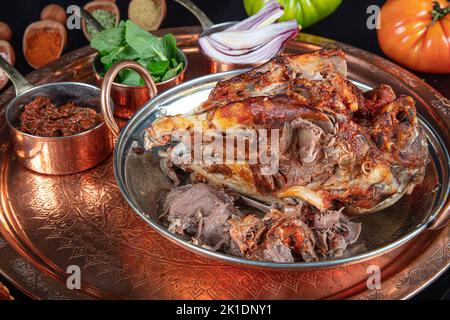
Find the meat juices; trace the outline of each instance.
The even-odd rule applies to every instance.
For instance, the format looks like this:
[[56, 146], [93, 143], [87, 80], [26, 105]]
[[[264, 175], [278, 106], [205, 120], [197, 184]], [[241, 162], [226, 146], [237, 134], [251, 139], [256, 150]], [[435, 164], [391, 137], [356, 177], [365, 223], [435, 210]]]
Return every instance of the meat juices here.
[[102, 122], [102, 116], [91, 108], [77, 106], [74, 102], [69, 102], [59, 107], [52, 103], [48, 97], [38, 96], [25, 106], [23, 111], [20, 116], [20, 123], [16, 129], [26, 133], [42, 137], [60, 137], [69, 136], [90, 130]]

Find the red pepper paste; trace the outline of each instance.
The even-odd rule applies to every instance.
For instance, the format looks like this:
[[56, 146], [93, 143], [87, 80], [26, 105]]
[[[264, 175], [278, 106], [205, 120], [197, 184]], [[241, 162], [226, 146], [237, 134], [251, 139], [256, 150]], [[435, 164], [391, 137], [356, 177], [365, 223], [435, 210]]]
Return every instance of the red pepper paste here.
[[52, 103], [48, 97], [39, 96], [25, 106], [23, 111], [20, 116], [20, 122], [18, 129], [23, 132], [34, 135], [44, 137], [60, 137], [74, 135], [89, 130], [93, 128], [102, 122], [102, 116], [94, 110], [88, 107], [81, 107], [72, 102], [69, 102], [59, 107]]

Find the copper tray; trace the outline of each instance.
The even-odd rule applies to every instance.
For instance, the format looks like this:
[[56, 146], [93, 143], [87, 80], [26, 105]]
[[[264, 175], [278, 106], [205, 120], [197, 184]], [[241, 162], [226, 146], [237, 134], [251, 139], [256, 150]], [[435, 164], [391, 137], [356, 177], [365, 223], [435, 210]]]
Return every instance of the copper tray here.
[[[12, 155], [8, 131], [2, 119], [0, 125], [1, 200], [0, 225], [0, 271], [10, 281], [32, 297], [44, 299], [90, 299], [94, 298], [145, 299], [389, 299], [407, 298], [418, 292], [447, 269], [450, 263], [450, 226], [438, 231], [426, 231], [394, 251], [361, 263], [334, 268], [306, 271], [267, 271], [220, 263], [187, 251], [160, 236], [135, 214], [122, 198], [114, 178], [111, 158], [89, 172], [61, 177], [52, 177], [35, 174], [22, 167]], [[291, 52], [302, 51], [320, 46], [342, 46], [350, 58], [370, 62], [402, 79], [405, 87], [426, 90], [432, 104], [441, 114], [449, 116], [449, 101], [417, 78], [385, 60], [358, 49], [318, 37], [302, 34], [299, 42], [290, 44], [288, 48]], [[69, 80], [95, 82], [92, 67], [93, 50], [83, 48], [67, 55], [43, 69], [31, 73], [28, 78], [33, 83]], [[200, 31], [199, 27], [185, 27], [161, 31], [175, 34], [190, 63], [186, 78], [190, 79], [208, 73], [196, 45], [196, 39]], [[81, 290], [70, 290], [66, 287], [67, 269], [71, 264], [81, 267]], [[381, 289], [369, 290], [366, 284], [370, 264], [381, 267]], [[1, 108], [15, 95], [11, 88], [0, 97]]]

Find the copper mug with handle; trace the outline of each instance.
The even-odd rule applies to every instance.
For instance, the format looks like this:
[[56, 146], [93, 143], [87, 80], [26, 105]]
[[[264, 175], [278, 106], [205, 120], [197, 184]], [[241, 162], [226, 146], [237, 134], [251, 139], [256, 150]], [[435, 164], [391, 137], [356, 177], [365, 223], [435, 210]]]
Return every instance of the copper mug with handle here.
[[121, 130], [114, 117], [114, 110], [111, 101], [111, 92], [113, 88], [115, 78], [120, 71], [124, 69], [131, 69], [137, 72], [143, 79], [146, 85], [146, 91], [148, 90], [149, 100], [156, 96], [158, 91], [155, 83], [152, 77], [145, 67], [134, 61], [121, 61], [110, 68], [104, 77], [101, 88], [101, 110], [105, 123], [111, 132], [117, 138]]
[[0, 66], [7, 74], [15, 86], [16, 92], [16, 97], [10, 101], [6, 108], [5, 117], [11, 132], [12, 143], [16, 157], [22, 165], [31, 170], [42, 174], [57, 175], [71, 174], [87, 170], [102, 162], [112, 152], [114, 145], [112, 134], [103, 122], [88, 130], [74, 135], [57, 137], [43, 137], [30, 134], [20, 131], [17, 127], [23, 107], [37, 97], [42, 96], [48, 97], [55, 105], [71, 102], [84, 107], [89, 107], [100, 113], [100, 90], [96, 87], [88, 84], [76, 82], [64, 82], [52, 83], [36, 86], [31, 85], [27, 80], [4, 59], [0, 56]]

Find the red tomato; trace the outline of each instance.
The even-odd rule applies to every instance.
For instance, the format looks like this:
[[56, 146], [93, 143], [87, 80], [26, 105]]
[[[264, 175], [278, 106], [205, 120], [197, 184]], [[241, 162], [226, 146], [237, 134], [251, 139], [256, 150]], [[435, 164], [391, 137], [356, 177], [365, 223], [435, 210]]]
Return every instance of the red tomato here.
[[378, 40], [382, 50], [388, 56], [399, 63], [411, 69], [423, 72], [438, 73], [450, 73], [450, 1], [444, 0], [388, 0], [382, 8], [380, 14], [381, 28], [377, 31], [378, 35]]

